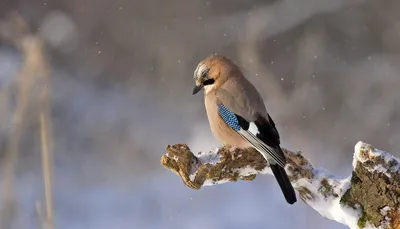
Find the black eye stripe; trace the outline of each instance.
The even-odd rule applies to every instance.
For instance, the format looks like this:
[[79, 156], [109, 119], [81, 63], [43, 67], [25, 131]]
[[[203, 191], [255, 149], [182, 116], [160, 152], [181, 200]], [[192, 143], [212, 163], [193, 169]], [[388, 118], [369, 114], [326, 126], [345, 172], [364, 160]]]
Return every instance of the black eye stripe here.
[[214, 79], [210, 79], [206, 80], [203, 84], [204, 86], [213, 84], [215, 82]]

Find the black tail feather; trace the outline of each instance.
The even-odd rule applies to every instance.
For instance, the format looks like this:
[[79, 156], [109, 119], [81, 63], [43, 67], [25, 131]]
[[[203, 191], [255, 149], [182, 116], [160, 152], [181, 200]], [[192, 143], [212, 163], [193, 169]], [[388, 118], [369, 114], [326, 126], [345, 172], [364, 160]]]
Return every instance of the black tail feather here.
[[283, 168], [276, 164], [270, 164], [271, 169], [281, 189], [286, 200], [289, 204], [294, 204], [297, 200], [295, 192], [293, 186], [292, 186], [284, 168]]

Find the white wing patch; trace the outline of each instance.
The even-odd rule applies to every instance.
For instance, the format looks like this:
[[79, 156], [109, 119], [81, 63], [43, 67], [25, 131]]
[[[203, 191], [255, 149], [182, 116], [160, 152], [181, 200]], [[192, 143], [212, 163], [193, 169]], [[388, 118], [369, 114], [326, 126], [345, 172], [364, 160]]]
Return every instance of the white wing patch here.
[[250, 122], [249, 125], [248, 131], [252, 133], [252, 134], [256, 136], [258, 133], [259, 135], [259, 131], [257, 127], [254, 122]]

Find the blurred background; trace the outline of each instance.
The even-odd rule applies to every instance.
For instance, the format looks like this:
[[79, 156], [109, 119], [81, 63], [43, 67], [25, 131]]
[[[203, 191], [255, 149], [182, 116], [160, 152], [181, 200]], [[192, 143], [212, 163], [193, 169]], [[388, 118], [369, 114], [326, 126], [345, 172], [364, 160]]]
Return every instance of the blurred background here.
[[400, 2], [395, 0], [267, 0], [190, 0], [148, 1], [130, 0], [0, 0], [0, 228], [43, 228], [54, 223], [54, 228], [67, 229], [171, 228], [194, 229], [328, 228], [337, 229], [346, 227], [324, 218], [300, 201], [293, 206], [287, 205], [273, 176], [262, 176], [251, 182], [243, 181], [209, 187], [196, 191], [184, 186], [180, 178], [160, 166], [160, 159], [167, 144], [186, 143], [195, 151], [205, 151], [220, 146], [210, 133], [201, 95], [191, 96], [193, 71], [200, 60], [213, 53], [227, 55], [238, 63], [249, 80], [254, 83], [262, 95], [281, 135], [283, 147], [304, 153], [316, 167], [325, 167], [343, 178], [350, 174], [354, 146], [360, 139], [399, 156], [400, 146], [400, 77]]

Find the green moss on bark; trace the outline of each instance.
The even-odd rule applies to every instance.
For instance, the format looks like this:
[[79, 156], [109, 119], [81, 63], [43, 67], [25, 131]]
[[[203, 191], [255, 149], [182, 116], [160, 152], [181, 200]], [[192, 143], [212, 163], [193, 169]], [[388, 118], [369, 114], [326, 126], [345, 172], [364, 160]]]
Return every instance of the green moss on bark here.
[[399, 185], [400, 177], [399, 173], [392, 173], [390, 178], [382, 173], [368, 171], [372, 169], [378, 164], [383, 164], [387, 168], [382, 158], [376, 158], [373, 163], [364, 163], [362, 166], [359, 161], [352, 175], [351, 182], [351, 187], [342, 197], [340, 202], [353, 208], [357, 208], [357, 206], [361, 206], [361, 216], [358, 222], [359, 228], [364, 228], [367, 222], [377, 226], [381, 225], [381, 222], [386, 218], [381, 214], [381, 209], [387, 206], [393, 209], [397, 209], [399, 205], [400, 196], [398, 191], [400, 187]]

